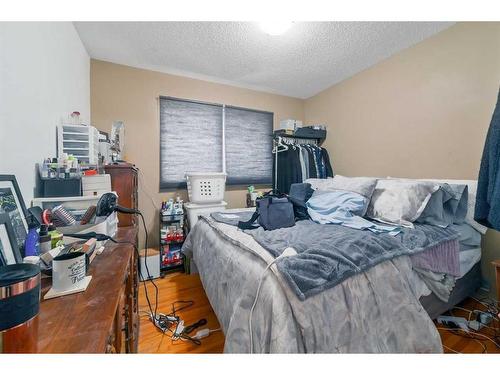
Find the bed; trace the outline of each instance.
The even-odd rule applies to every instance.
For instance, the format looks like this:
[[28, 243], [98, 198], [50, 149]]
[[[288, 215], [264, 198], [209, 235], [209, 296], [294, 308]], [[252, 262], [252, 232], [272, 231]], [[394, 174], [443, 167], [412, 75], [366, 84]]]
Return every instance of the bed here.
[[[274, 264], [266, 272], [266, 267], [275, 258], [251, 236], [234, 226], [219, 222], [208, 216], [203, 216], [189, 234], [183, 248], [185, 255], [193, 259], [193, 272], [198, 272], [209, 300], [218, 318], [226, 338], [224, 352], [229, 353], [372, 353], [380, 352], [399, 353], [442, 353], [441, 339], [431, 320], [476, 290], [480, 279], [480, 270], [477, 262], [457, 281], [448, 302], [444, 303], [432, 293], [423, 280], [412, 268], [410, 256], [401, 256], [381, 263], [362, 273], [353, 276], [334, 287], [303, 300], [297, 296]], [[261, 277], [262, 283], [260, 294], [252, 314], [252, 324], [250, 328], [249, 319]], [[242, 210], [229, 210], [225, 213], [238, 212]]]

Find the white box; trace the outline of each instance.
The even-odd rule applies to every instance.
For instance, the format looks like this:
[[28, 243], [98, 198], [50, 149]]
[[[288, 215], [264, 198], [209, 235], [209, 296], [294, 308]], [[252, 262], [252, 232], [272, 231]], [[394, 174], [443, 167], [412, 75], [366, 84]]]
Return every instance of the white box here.
[[280, 120], [280, 129], [283, 130], [287, 130], [294, 131], [298, 128], [303, 126], [302, 121], [291, 119]]
[[108, 174], [101, 174], [103, 175], [86, 176], [82, 176], [82, 186], [83, 196], [99, 196], [105, 193], [111, 192], [111, 176]]
[[184, 204], [187, 212], [189, 224], [191, 230], [195, 225], [200, 215], [208, 215], [214, 212], [225, 211], [226, 209], [227, 203], [223, 201], [216, 203], [198, 204], [189, 202]]
[[[160, 277], [160, 252], [155, 249], [147, 248], [147, 258], [144, 249], [140, 251], [140, 272], [139, 276], [141, 281], [151, 279], [155, 279]], [[150, 278], [148, 278], [148, 270], [149, 274]], [[147, 269], [145, 268], [147, 263]]]

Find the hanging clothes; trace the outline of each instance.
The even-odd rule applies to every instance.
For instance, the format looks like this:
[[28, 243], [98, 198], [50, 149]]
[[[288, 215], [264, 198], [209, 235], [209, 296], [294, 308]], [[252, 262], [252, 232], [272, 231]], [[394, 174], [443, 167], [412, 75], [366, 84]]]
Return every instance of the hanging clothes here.
[[334, 172], [332, 167], [330, 163], [329, 155], [326, 149], [325, 148], [321, 148], [322, 153], [322, 157], [325, 163], [326, 173], [326, 177], [332, 177], [334, 176]]
[[[328, 152], [324, 149], [316, 145], [307, 144], [293, 145], [289, 144], [287, 150], [282, 150], [276, 154], [278, 169], [277, 178], [274, 185], [279, 192], [288, 194], [292, 183], [300, 183], [309, 178], [322, 178], [333, 177], [333, 169], [330, 162]], [[275, 176], [274, 169], [274, 162], [273, 165], [273, 176]]]

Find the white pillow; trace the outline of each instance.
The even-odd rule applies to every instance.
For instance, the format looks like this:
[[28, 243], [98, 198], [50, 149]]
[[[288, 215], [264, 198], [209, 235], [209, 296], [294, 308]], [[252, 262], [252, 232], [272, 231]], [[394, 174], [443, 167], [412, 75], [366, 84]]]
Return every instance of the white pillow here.
[[419, 217], [426, 206], [433, 193], [439, 189], [439, 185], [436, 183], [425, 181], [390, 179], [379, 179], [377, 183], [370, 202], [367, 212], [368, 217], [381, 222], [395, 224], [408, 227], [413, 227], [413, 222]]

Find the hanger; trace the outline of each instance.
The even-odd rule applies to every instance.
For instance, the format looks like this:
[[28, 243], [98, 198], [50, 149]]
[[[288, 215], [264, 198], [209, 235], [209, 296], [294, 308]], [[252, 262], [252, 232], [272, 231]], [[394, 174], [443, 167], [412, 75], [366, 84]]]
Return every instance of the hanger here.
[[278, 137], [278, 138], [277, 142], [275, 139], [275, 144], [273, 148], [272, 153], [277, 153], [288, 150], [288, 146], [287, 145], [283, 143], [283, 141], [282, 137]]

